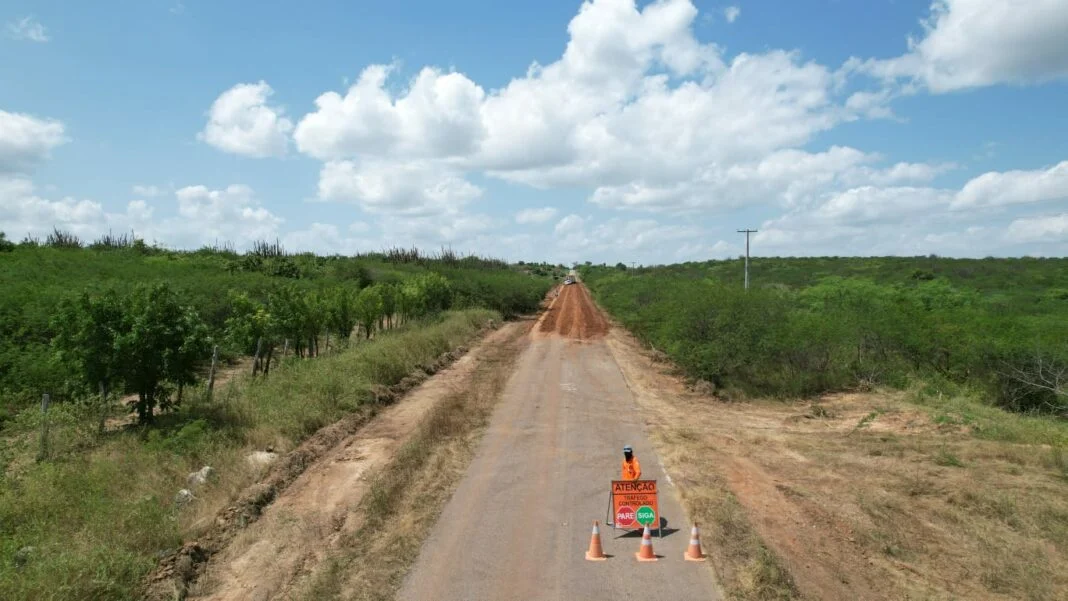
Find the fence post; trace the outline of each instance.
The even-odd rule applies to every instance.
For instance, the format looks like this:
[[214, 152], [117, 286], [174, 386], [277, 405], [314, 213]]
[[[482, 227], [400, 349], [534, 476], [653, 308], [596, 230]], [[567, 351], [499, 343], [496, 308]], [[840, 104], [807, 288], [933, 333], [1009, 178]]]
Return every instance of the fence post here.
[[98, 434], [102, 435], [105, 431], [106, 423], [106, 419], [108, 415], [107, 392], [106, 386], [103, 380], [99, 381], [100, 400], [101, 404], [98, 428]]
[[255, 376], [259, 370], [260, 364], [260, 357], [262, 349], [263, 338], [259, 336], [257, 343], [254, 359], [252, 375]]
[[49, 422], [47, 413], [51, 396], [47, 393], [43, 393], [41, 408], [42, 414], [42, 422], [40, 440], [40, 448], [37, 460], [42, 461], [48, 457], [49, 435]]
[[214, 345], [213, 349], [212, 358], [208, 381], [207, 387], [209, 398], [212, 396], [215, 379], [218, 360], [218, 345]]

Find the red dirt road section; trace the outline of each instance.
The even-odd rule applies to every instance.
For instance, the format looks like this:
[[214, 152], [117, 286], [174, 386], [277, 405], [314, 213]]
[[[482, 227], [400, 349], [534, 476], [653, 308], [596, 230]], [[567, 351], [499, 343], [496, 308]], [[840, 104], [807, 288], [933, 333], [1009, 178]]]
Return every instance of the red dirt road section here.
[[[710, 565], [683, 561], [691, 525], [645, 433], [636, 402], [604, 337], [608, 325], [581, 284], [564, 286], [518, 361], [477, 454], [431, 532], [397, 598], [414, 601], [450, 601], [679, 599], [692, 600], [720, 599]], [[610, 480], [618, 478], [623, 445], [632, 444], [642, 464], [643, 478], [659, 480], [661, 516], [666, 520], [664, 538], [653, 538], [654, 552], [662, 557], [657, 563], [639, 563], [635, 558], [642, 537], [602, 526], [602, 542], [607, 562], [585, 561], [592, 520], [606, 520]]]
[[582, 284], [562, 285], [559, 294], [542, 318], [538, 327], [539, 333], [554, 333], [567, 338], [585, 340], [601, 337], [608, 332], [608, 323], [592, 301], [587, 289]]

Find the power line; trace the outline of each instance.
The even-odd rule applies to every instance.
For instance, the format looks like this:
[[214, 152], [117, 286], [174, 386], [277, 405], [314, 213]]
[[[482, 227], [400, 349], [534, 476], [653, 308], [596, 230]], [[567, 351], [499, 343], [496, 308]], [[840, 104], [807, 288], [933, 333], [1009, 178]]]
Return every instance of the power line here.
[[749, 288], [749, 259], [750, 237], [750, 233], [755, 233], [759, 230], [751, 229], [747, 229], [741, 230], [737, 230], [738, 233], [745, 233], [746, 237], [745, 271], [745, 280], [744, 287], [747, 291]]

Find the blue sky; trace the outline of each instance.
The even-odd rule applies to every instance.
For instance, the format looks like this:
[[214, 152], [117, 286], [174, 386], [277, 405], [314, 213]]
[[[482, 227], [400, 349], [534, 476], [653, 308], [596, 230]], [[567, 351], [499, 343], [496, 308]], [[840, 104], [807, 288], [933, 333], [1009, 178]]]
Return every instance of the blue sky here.
[[13, 240], [61, 227], [87, 238], [132, 229], [148, 240], [186, 249], [227, 239], [241, 249], [257, 238], [281, 238], [289, 249], [348, 253], [397, 245], [442, 246], [512, 259], [657, 263], [734, 256], [744, 247], [736, 228], [757, 227], [752, 250], [756, 255], [1065, 255], [1068, 247], [1068, 8], [1063, 0], [698, 1], [394, 2], [247, 3], [174, 0], [81, 3], [8, 0], [0, 9], [0, 228]]

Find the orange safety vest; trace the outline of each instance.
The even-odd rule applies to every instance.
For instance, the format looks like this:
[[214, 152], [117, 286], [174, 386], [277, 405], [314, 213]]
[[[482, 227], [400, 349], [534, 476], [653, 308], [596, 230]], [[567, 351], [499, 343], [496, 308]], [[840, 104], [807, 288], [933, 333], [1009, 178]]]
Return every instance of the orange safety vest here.
[[628, 462], [625, 458], [622, 462], [622, 480], [638, 480], [641, 475], [641, 471], [640, 464], [636, 456], [632, 456], [632, 460]]

